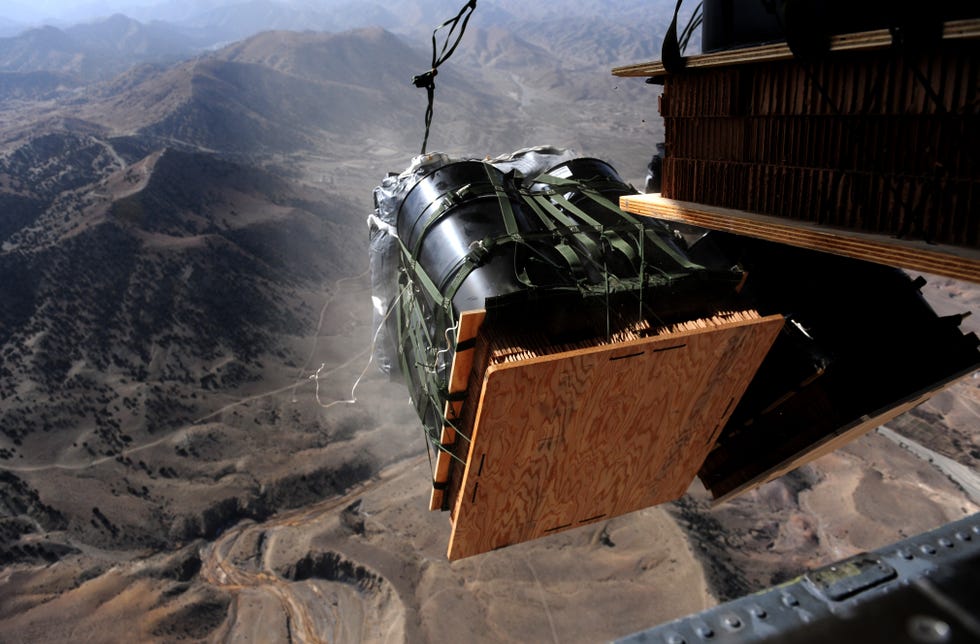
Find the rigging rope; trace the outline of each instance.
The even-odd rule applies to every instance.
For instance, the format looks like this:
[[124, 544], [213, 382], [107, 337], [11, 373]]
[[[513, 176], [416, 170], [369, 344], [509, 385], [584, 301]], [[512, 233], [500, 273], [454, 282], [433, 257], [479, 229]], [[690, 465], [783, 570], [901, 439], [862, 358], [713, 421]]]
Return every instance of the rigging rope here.
[[662, 62], [666, 70], [672, 73], [678, 73], [685, 65], [683, 54], [686, 49], [690, 39], [695, 31], [703, 23], [703, 11], [702, 2], [697, 4], [680, 36], [678, 36], [677, 26], [678, 16], [683, 0], [678, 0], [674, 9], [671, 22], [664, 37], [662, 45]]
[[[427, 107], [425, 115], [425, 132], [420, 154], [425, 154], [433, 115], [434, 91], [435, 86], [434, 81], [439, 66], [447, 60], [453, 54], [460, 42], [467, 26], [469, 19], [476, 7], [476, 0], [469, 0], [455, 17], [442, 23], [432, 33], [432, 57], [430, 69], [424, 73], [413, 77], [413, 83], [417, 88], [427, 89]], [[437, 32], [449, 26], [441, 51], [437, 44]], [[459, 31], [454, 35], [459, 26]]]
[[357, 403], [356, 390], [372, 363], [379, 334], [407, 289], [408, 284], [388, 306], [387, 312], [375, 331], [368, 349], [369, 357], [363, 369], [352, 386], [350, 399], [335, 400], [329, 403], [322, 402], [320, 398], [319, 382], [322, 377], [321, 373], [326, 366], [323, 362], [315, 373], [309, 376], [308, 380], [313, 380], [315, 384], [315, 400], [321, 408], [328, 409], [336, 405]]

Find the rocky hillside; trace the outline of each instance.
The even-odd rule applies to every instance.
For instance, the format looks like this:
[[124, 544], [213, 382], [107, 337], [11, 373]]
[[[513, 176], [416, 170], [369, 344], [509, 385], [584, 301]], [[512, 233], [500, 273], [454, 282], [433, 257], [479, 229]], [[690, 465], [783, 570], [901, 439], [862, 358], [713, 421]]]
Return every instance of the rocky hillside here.
[[[30, 34], [0, 46], [17, 70], [0, 75], [0, 639], [20, 641], [140, 641], [338, 639], [600, 641], [616, 637], [862, 549], [874, 549], [906, 530], [923, 530], [976, 509], [944, 475], [881, 436], [718, 509], [698, 489], [670, 510], [653, 509], [454, 564], [445, 561], [446, 517], [428, 513], [429, 475], [421, 429], [403, 387], [366, 368], [373, 328], [363, 229], [373, 187], [388, 171], [401, 171], [420, 147], [425, 96], [410, 80], [429, 66], [429, 31], [452, 10], [439, 0], [409, 0], [403, 3], [198, 1], [172, 0], [158, 10], [192, 17], [180, 31], [249, 38], [173, 64], [153, 58], [170, 50], [146, 29], [154, 16]], [[458, 53], [439, 72], [430, 149], [481, 158], [536, 144], [566, 146], [610, 161], [630, 180], [640, 176], [658, 135], [655, 88], [610, 77], [609, 66], [656, 56], [668, 0], [582, 1], [556, 7], [513, 0], [482, 0]], [[976, 385], [968, 407], [948, 398], [932, 409], [949, 427], [976, 427]], [[346, 26], [370, 19], [397, 30], [239, 32], [270, 27], [317, 28], [321, 19]], [[951, 450], [980, 444], [970, 428], [949, 438]], [[955, 313], [966, 299], [941, 292]], [[110, 49], [112, 66], [98, 61]]]
[[[322, 362], [330, 373], [348, 374], [368, 340], [369, 299], [363, 292], [363, 217], [370, 208], [370, 188], [388, 171], [402, 169], [421, 141], [425, 94], [409, 81], [429, 66], [428, 53], [379, 27], [340, 33], [270, 31], [176, 65], [139, 64], [105, 82], [78, 84], [67, 76], [41, 77], [31, 90], [27, 72], [11, 74], [19, 93], [0, 100], [0, 349], [0, 464], [12, 502], [0, 510], [5, 560], [44, 560], [86, 545], [158, 548], [218, 531], [235, 520], [310, 501], [369, 476], [376, 464], [421, 446], [404, 438], [363, 444], [416, 426], [399, 389], [371, 408], [321, 415], [309, 377]], [[600, 67], [590, 74], [572, 73], [559, 54], [525, 36], [472, 26], [467, 49], [439, 72], [431, 148], [482, 157], [542, 143], [575, 147], [620, 163], [609, 151], [625, 153], [639, 171], [647, 148], [629, 127], [597, 127], [590, 100], [632, 110], [588, 89]], [[84, 36], [90, 48], [109, 44], [159, 52], [133, 24], [118, 19]], [[83, 32], [47, 34], [66, 46]], [[324, 384], [323, 396], [342, 399], [350, 393]], [[335, 454], [335, 441], [360, 446]], [[603, 145], [590, 148], [585, 132]]]
[[[115, 486], [76, 486], [86, 500], [80, 506], [68, 499], [44, 504], [62, 483], [44, 471], [85, 469], [97, 462], [122, 463], [131, 451], [169, 438], [213, 413], [239, 392], [295, 377], [308, 365], [309, 343], [323, 321], [323, 298], [338, 280], [363, 271], [362, 218], [366, 208], [302, 166], [332, 132], [356, 136], [357, 116], [371, 103], [368, 89], [276, 70], [257, 57], [239, 62], [233, 50], [175, 68], [137, 68], [110, 84], [77, 95], [74, 104], [39, 113], [9, 108], [0, 137], [0, 284], [0, 466], [6, 470], [7, 505], [0, 509], [3, 558], [42, 557], [65, 550], [77, 538], [130, 544], [133, 529], [160, 546], [172, 529], [192, 535], [205, 528], [174, 528], [174, 511], [152, 512], [146, 498], [177, 473], [169, 459], [194, 458], [202, 452], [186, 443], [156, 463], [144, 456], [136, 502], [143, 510], [116, 515], [103, 494], [114, 495]], [[71, 536], [25, 550], [38, 531], [67, 530]], [[208, 512], [212, 502], [206, 494], [183, 512]], [[91, 506], [102, 508], [91, 536]], [[218, 524], [229, 519], [228, 509], [217, 511]], [[317, 54], [331, 58], [329, 46]]]
[[[7, 456], [41, 457], [35, 443], [44, 432], [43, 450], [71, 456], [115, 455], [136, 437], [172, 430], [208, 407], [194, 392], [230, 390], [260, 378], [268, 355], [283, 356], [288, 337], [309, 334], [314, 316], [296, 289], [312, 288], [353, 268], [359, 259], [348, 243], [353, 206], [325, 193], [298, 189], [279, 177], [204, 155], [165, 150], [110, 174], [106, 179], [76, 188], [66, 179], [66, 188], [52, 204], [32, 218], [26, 210], [25, 225], [6, 236], [0, 259], [0, 296], [5, 302], [0, 337], [4, 365], [0, 379], [0, 394], [7, 402], [0, 411], [2, 430], [12, 444]], [[77, 445], [77, 423], [91, 424], [92, 436], [82, 445]], [[90, 151], [91, 168], [102, 160]]]
[[[363, 289], [363, 216], [370, 207], [370, 189], [386, 171], [402, 169], [421, 141], [425, 94], [408, 81], [429, 66], [428, 56], [387, 31], [375, 28], [342, 33], [269, 32], [175, 65], [140, 64], [106, 82], [42, 89], [0, 102], [0, 301], [0, 464], [10, 502], [0, 510], [0, 554], [7, 561], [45, 561], [86, 546], [160, 548], [214, 533], [243, 517], [261, 518], [277, 508], [306, 503], [367, 478], [379, 463], [419, 448], [420, 443], [389, 436], [416, 428], [399, 388], [371, 408], [321, 415], [314, 395], [340, 399], [356, 372], [321, 390], [308, 380], [321, 362], [342, 375], [359, 366], [368, 338], [369, 301]], [[562, 94], [588, 83], [587, 77], [560, 75], [561, 61], [545, 49], [520, 38], [497, 48], [514, 63], [467, 64], [465, 55], [440, 72], [431, 145], [481, 157], [540, 142], [582, 147], [575, 120], [592, 118]], [[549, 76], [555, 70], [552, 97], [532, 80]], [[605, 145], [618, 147], [629, 133], [619, 133]], [[474, 29], [474, 43], [491, 43]]]

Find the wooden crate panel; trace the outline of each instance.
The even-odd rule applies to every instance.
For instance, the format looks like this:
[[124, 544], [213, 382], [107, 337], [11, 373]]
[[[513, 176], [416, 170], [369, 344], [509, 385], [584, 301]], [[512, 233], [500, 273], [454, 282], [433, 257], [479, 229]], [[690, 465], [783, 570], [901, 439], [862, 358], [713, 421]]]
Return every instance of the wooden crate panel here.
[[[737, 65], [791, 60], [795, 57], [785, 42], [722, 51], [688, 57], [685, 66], [687, 70], [723, 67]], [[831, 36], [830, 52], [867, 51], [886, 49], [893, 47], [893, 35], [886, 29], [864, 32]], [[964, 40], [980, 38], [980, 21], [974, 18], [945, 22], [943, 33], [944, 40]], [[669, 74], [660, 60], [617, 67], [612, 70], [613, 75], [621, 77], [650, 77], [659, 78]]]
[[[450, 395], [467, 391], [468, 378], [473, 362], [473, 341], [476, 337], [486, 315], [486, 310], [475, 310], [461, 313], [456, 337], [456, 348], [451, 369], [448, 390]], [[452, 457], [446, 450], [440, 449], [437, 454], [435, 470], [433, 478], [433, 488], [430, 495], [430, 511], [442, 509], [446, 492], [442, 486], [449, 483]], [[445, 418], [452, 420], [458, 419], [461, 413], [462, 401], [447, 401], [444, 411]], [[443, 427], [440, 443], [444, 446], [455, 445], [457, 432], [448, 424]]]
[[686, 490], [782, 326], [781, 315], [734, 322], [614, 344], [491, 365], [485, 375], [466, 466], [456, 503], [448, 556], [452, 561], [678, 498]]
[[[665, 131], [661, 189], [663, 197], [900, 238], [980, 249], [979, 186], [976, 149], [980, 148], [980, 117], [977, 80], [980, 75], [980, 19], [947, 22], [943, 39], [912, 51], [888, 46], [892, 35], [886, 30], [834, 37], [829, 55], [805, 63], [776, 53], [786, 44], [768, 45], [690, 57], [685, 72], [665, 76], [660, 105]], [[634, 75], [642, 66], [615, 71]]]

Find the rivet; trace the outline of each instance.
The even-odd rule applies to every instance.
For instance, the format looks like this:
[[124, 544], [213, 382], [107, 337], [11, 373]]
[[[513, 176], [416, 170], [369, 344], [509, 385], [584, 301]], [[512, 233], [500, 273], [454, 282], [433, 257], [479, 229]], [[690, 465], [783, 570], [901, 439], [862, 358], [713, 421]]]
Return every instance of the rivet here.
[[971, 538], [970, 534], [966, 532], [958, 531], [955, 536], [961, 541], [969, 541], [972, 539]]
[[733, 615], [729, 615], [724, 618], [725, 625], [733, 629], [737, 629], [742, 626], [742, 622], [737, 616]]
[[928, 555], [932, 555], [936, 554], [936, 549], [932, 546], [928, 544], [925, 544], [920, 547], [920, 551]]
[[945, 537], [941, 537], [938, 541], [939, 545], [948, 548], [954, 547], [954, 543], [949, 539]]
[[699, 626], [695, 629], [697, 634], [704, 639], [710, 639], [714, 637], [714, 632], [708, 625]]
[[754, 606], [750, 608], [750, 613], [754, 616], [760, 619], [765, 619], [767, 616], [767, 612], [760, 606]]
[[782, 601], [785, 606], [790, 607], [798, 606], [799, 602], [797, 598], [791, 594], [785, 593], [782, 597]]
[[675, 633], [673, 633], [667, 636], [667, 644], [687, 644], [685, 639], [681, 636]]
[[945, 622], [930, 616], [920, 615], [915, 615], [908, 620], [907, 625], [908, 633], [912, 640], [926, 644], [942, 644], [951, 640], [952, 632], [950, 626]]
[[898, 555], [907, 560], [911, 560], [914, 558], [914, 554], [912, 552], [909, 548], [902, 548], [897, 551]]

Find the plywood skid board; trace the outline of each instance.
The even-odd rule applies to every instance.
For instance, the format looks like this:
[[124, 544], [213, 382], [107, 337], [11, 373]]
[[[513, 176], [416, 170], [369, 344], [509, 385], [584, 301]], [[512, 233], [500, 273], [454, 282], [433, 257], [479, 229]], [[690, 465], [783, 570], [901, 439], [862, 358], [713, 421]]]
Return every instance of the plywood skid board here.
[[887, 265], [980, 283], [980, 251], [956, 246], [929, 244], [923, 241], [900, 239], [883, 235], [830, 227], [792, 219], [663, 198], [658, 193], [625, 196], [620, 198], [620, 205], [626, 212], [737, 234]]
[[460, 491], [456, 498], [448, 556], [454, 560], [622, 514], [679, 497], [686, 490], [782, 326], [782, 316], [760, 317], [636, 340], [491, 365], [484, 378]]
[[[460, 315], [459, 324], [456, 334], [456, 348], [451, 369], [448, 390], [451, 395], [466, 391], [474, 354], [472, 341], [477, 335], [486, 315], [486, 310], [465, 311]], [[441, 510], [446, 491], [435, 486], [448, 483], [452, 456], [444, 450], [438, 450], [433, 478], [433, 487], [430, 497], [430, 511]], [[445, 418], [452, 420], [459, 418], [463, 401], [447, 401], [444, 411]], [[442, 428], [441, 445], [454, 445], [456, 440], [456, 433], [452, 426], [447, 424]]]
[[[795, 57], [786, 42], [722, 51], [687, 57], [685, 61], [685, 69], [693, 69], [728, 66], [742, 64], [789, 60]], [[864, 32], [831, 36], [830, 51], [834, 52], [853, 51], [867, 51], [892, 47], [893, 41], [891, 33], [886, 28]], [[948, 40], [980, 38], [980, 19], [966, 19], [946, 22], [944, 26], [943, 38]], [[614, 68], [611, 74], [621, 77], [662, 77], [668, 73], [661, 61], [652, 61]]]
[[848, 443], [875, 429], [923, 403], [961, 379], [974, 372], [974, 367], [930, 388], [912, 395], [904, 402], [861, 418], [849, 425], [827, 436], [758, 475], [713, 498], [712, 504], [717, 505], [782, 476], [842, 447]]

